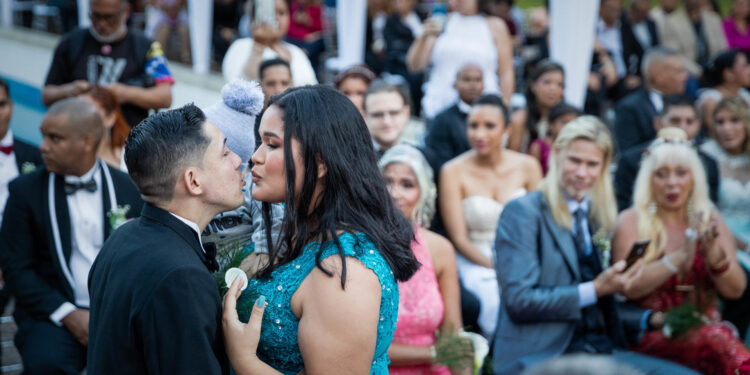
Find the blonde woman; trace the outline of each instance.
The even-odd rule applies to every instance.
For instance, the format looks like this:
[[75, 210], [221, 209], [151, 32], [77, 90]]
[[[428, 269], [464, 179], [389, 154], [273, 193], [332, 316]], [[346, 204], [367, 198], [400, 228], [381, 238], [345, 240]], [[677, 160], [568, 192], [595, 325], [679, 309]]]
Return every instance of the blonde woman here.
[[[458, 337], [457, 332], [462, 327], [458, 275], [453, 247], [447, 239], [422, 227], [430, 222], [435, 212], [436, 189], [431, 168], [419, 150], [409, 145], [401, 144], [389, 149], [380, 159], [378, 165], [395, 204], [414, 226], [415, 237], [410, 247], [422, 267], [407, 281], [399, 283], [399, 306], [397, 323], [392, 343], [388, 351], [391, 362], [389, 366], [389, 374], [446, 374], [470, 373], [473, 354], [468, 339]], [[459, 362], [464, 362], [464, 368], [450, 368], [440, 365], [445, 361], [455, 366]]]
[[693, 372], [680, 366], [635, 353], [623, 351], [624, 340], [621, 323], [613, 295], [623, 292], [640, 272], [643, 263], [637, 262], [626, 272], [624, 260], [604, 269], [602, 233], [606, 233], [613, 227], [616, 216], [616, 207], [608, 165], [611, 161], [613, 146], [609, 132], [602, 122], [591, 116], [582, 116], [565, 125], [554, 142], [549, 173], [540, 184], [540, 189], [513, 201], [506, 206], [499, 221], [495, 243], [497, 277], [503, 290], [497, 331], [495, 337], [493, 356], [495, 374], [517, 374], [530, 364], [564, 354], [584, 352], [611, 355], [615, 361], [626, 363], [646, 373], [684, 374]]
[[715, 159], [720, 169], [719, 202], [718, 207], [732, 233], [738, 241], [738, 248], [745, 248], [750, 241], [750, 110], [744, 100], [736, 97], [723, 99], [717, 105], [713, 113], [714, 123], [712, 130], [712, 139], [701, 145], [701, 150]]
[[728, 326], [723, 324], [718, 309], [717, 296], [735, 300], [742, 295], [746, 285], [746, 277], [737, 260], [732, 237], [720, 214], [715, 210], [709, 198], [705, 175], [698, 154], [684, 138], [684, 132], [682, 139], [657, 139], [649, 148], [636, 179], [633, 207], [623, 212], [618, 219], [613, 240], [613, 259], [617, 261], [625, 259], [636, 241], [645, 240], [650, 241], [643, 258], [644, 266], [642, 272], [622, 290], [624, 295], [644, 308], [663, 313], [690, 303], [703, 315], [704, 324], [690, 328], [676, 339], [665, 334], [670, 329], [649, 331], [644, 334], [635, 349], [640, 352], [672, 360], [707, 374], [733, 374], [750, 360], [750, 354]]

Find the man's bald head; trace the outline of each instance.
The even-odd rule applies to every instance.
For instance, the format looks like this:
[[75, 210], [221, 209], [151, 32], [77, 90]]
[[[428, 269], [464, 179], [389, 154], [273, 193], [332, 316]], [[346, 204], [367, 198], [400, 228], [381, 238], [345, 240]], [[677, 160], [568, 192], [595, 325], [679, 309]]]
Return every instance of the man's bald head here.
[[91, 134], [97, 145], [101, 140], [104, 132], [102, 119], [100, 113], [91, 102], [75, 97], [65, 99], [57, 102], [50, 107], [46, 116], [60, 117], [64, 124], [66, 129], [70, 130], [78, 136], [83, 136], [87, 134]]

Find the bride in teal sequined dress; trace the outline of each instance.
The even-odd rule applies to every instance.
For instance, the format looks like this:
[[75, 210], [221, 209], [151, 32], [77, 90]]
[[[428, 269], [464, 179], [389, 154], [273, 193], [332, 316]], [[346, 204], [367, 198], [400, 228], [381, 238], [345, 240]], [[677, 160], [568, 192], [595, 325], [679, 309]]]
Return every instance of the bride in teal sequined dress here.
[[378, 171], [370, 137], [361, 115], [345, 96], [326, 86], [309, 86], [289, 90], [272, 100], [261, 121], [262, 144], [253, 156], [253, 198], [268, 203], [285, 202], [281, 239], [286, 250], [275, 244], [269, 247], [268, 265], [261, 269], [242, 294], [237, 283], [226, 293], [223, 324], [228, 356], [237, 375], [279, 373], [287, 374], [354, 373], [388, 374], [388, 351], [393, 336], [398, 312], [398, 281], [407, 280], [419, 266], [410, 249], [413, 233], [410, 225], [393, 204]]

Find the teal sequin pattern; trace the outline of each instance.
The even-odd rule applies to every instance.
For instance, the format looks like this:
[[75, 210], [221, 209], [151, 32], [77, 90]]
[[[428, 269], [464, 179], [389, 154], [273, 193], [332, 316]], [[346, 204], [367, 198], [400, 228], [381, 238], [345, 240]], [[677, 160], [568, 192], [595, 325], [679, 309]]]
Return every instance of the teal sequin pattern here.
[[[298, 327], [299, 321], [292, 312], [290, 301], [292, 296], [306, 277], [315, 267], [315, 255], [320, 245], [318, 242], [312, 242], [305, 247], [302, 254], [295, 260], [278, 268], [272, 272], [268, 279], [252, 279], [238, 302], [238, 313], [241, 321], [247, 322], [252, 309], [253, 302], [261, 295], [265, 296], [268, 304], [264, 314], [258, 353], [259, 358], [277, 370], [289, 374], [296, 374], [305, 366], [298, 346]], [[351, 234], [345, 233], [338, 237], [344, 254], [357, 259], [376, 274], [381, 286], [380, 320], [378, 326], [376, 347], [371, 368], [371, 374], [387, 374], [389, 360], [387, 353], [396, 325], [399, 301], [398, 285], [389, 266], [378, 250], [364, 233]], [[328, 241], [323, 246], [322, 259], [339, 253], [334, 241]]]

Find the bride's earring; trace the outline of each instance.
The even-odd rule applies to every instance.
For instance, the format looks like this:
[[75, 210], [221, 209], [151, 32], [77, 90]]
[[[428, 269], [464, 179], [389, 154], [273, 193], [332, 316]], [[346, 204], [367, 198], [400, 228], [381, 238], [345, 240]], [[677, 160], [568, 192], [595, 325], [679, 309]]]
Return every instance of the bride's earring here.
[[656, 203], [652, 200], [651, 200], [648, 205], [647, 209], [648, 213], [652, 216], [655, 216], [657, 212], [657, 207]]

